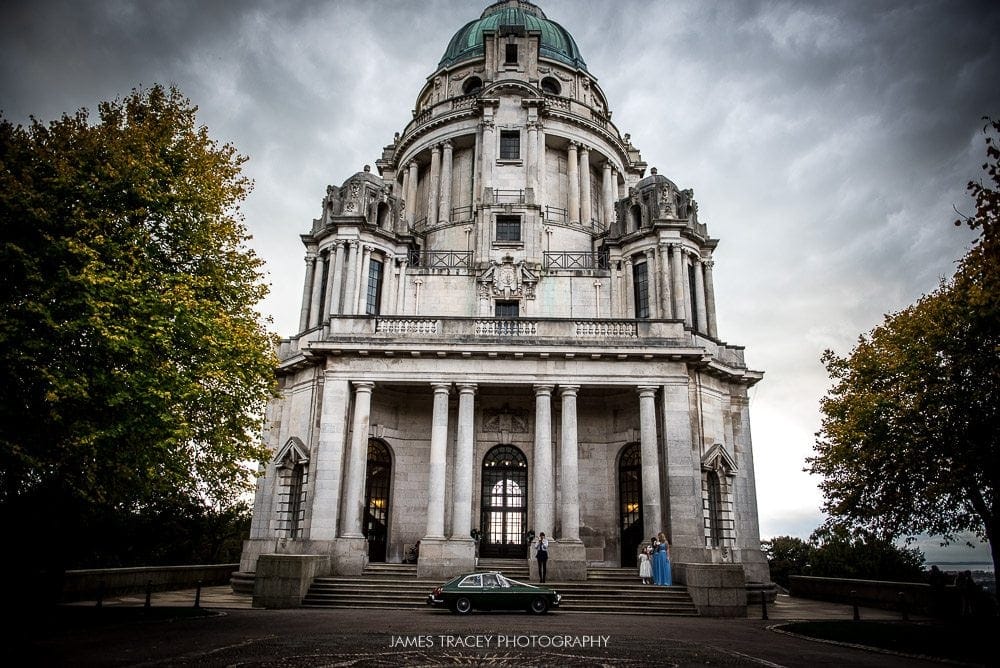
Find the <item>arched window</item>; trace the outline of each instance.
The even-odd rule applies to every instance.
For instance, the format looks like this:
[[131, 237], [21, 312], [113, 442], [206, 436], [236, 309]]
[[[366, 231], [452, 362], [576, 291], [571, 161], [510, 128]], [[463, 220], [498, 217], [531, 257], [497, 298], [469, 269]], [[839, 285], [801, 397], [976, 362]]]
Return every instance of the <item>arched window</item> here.
[[477, 76], [470, 76], [463, 85], [463, 95], [469, 95], [476, 94], [482, 90], [483, 84], [482, 79]]
[[638, 546], [648, 538], [644, 534], [642, 499], [642, 467], [640, 443], [634, 442], [625, 446], [619, 458], [618, 477], [620, 528], [621, 543], [620, 547], [621, 567], [636, 566]]
[[709, 548], [732, 548], [735, 544], [736, 535], [733, 508], [733, 480], [738, 470], [735, 462], [722, 444], [718, 443], [711, 447], [702, 459], [702, 490], [704, 521], [705, 546]]
[[642, 223], [642, 216], [641, 207], [637, 204], [633, 204], [629, 210], [629, 228], [626, 232], [634, 232], [640, 230]]
[[480, 555], [484, 557], [523, 558], [527, 556], [527, 546], [525, 541], [527, 506], [527, 459], [519, 449], [511, 445], [498, 445], [491, 449], [483, 459], [481, 479], [481, 532]]
[[544, 93], [559, 96], [561, 93], [561, 86], [558, 80], [552, 77], [546, 77], [541, 80], [541, 87]]

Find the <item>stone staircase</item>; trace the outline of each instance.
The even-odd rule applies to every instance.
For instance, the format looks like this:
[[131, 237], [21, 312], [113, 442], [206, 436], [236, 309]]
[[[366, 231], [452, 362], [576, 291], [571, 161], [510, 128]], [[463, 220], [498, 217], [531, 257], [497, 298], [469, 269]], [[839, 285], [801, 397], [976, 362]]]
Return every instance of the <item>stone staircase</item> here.
[[[587, 581], [545, 583], [563, 596], [559, 610], [563, 612], [654, 615], [697, 616], [697, 611], [684, 586], [662, 587], [641, 584], [632, 568], [590, 568]], [[443, 582], [416, 578], [416, 565], [400, 564], [369, 564], [361, 576], [316, 577], [303, 602], [303, 607], [390, 609], [424, 608], [428, 594]], [[476, 570], [496, 570], [515, 580], [528, 582], [528, 567], [525, 561], [481, 560]]]

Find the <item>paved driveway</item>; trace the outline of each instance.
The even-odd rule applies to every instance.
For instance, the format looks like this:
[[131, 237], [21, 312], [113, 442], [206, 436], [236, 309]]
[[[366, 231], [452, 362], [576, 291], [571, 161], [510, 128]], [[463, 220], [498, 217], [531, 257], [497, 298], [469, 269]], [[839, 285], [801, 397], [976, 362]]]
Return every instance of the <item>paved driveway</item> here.
[[[118, 666], [348, 666], [473, 665], [522, 666], [690, 666], [707, 664], [733, 666], [941, 666], [936, 663], [811, 641], [778, 633], [768, 628], [781, 621], [754, 619], [725, 620], [647, 616], [555, 613], [539, 617], [516, 613], [476, 613], [463, 618], [438, 610], [293, 610], [275, 611], [229, 608], [209, 617], [144, 620], [137, 609], [131, 620], [93, 622], [94, 610], [61, 611], [84, 615], [78, 620], [30, 624], [14, 647], [28, 665]], [[839, 615], [851, 613], [842, 607], [833, 609]]]

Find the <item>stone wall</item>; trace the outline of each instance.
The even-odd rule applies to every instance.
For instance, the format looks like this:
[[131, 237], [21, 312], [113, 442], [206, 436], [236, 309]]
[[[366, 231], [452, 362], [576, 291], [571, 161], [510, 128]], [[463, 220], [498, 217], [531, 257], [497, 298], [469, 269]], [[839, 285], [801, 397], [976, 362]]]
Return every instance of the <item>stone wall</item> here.
[[957, 610], [959, 606], [959, 596], [954, 586], [943, 586], [937, 593], [931, 585], [923, 583], [915, 583], [801, 576], [792, 575], [790, 579], [790, 595], [798, 597], [870, 607], [889, 610], [901, 610], [905, 604], [907, 612], [932, 616], [942, 610]]
[[747, 617], [747, 599], [746, 580], [742, 566], [735, 564], [715, 564], [673, 563], [674, 584], [681, 584], [685, 585], [701, 616], [710, 617]]
[[105, 596], [144, 592], [149, 585], [155, 591], [195, 588], [200, 583], [204, 586], [215, 586], [228, 584], [231, 574], [238, 569], [239, 564], [222, 564], [220, 565], [204, 565], [75, 570], [65, 572], [62, 594], [62, 601], [74, 601], [95, 598], [100, 591]]
[[314, 555], [292, 555], [264, 554], [258, 558], [256, 576], [254, 582], [253, 607], [277, 609], [299, 607], [311, 583], [316, 576], [330, 573], [330, 557]]

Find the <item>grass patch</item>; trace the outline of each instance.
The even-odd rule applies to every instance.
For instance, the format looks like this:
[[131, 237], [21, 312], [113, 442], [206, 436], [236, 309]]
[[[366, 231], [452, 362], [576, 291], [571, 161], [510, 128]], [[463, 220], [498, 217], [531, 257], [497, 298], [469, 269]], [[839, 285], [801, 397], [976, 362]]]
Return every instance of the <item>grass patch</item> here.
[[927, 656], [961, 662], [991, 664], [996, 660], [996, 634], [1000, 627], [1000, 622], [995, 618], [977, 618], [973, 619], [922, 622], [834, 621], [799, 622], [782, 625], [781, 630], [813, 638], [854, 644], [908, 654]]

